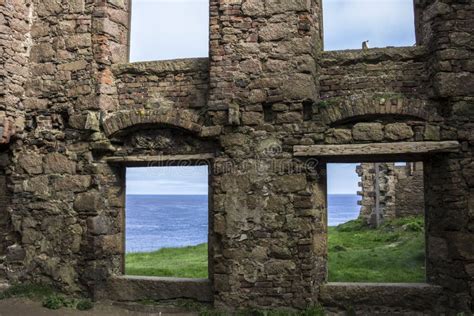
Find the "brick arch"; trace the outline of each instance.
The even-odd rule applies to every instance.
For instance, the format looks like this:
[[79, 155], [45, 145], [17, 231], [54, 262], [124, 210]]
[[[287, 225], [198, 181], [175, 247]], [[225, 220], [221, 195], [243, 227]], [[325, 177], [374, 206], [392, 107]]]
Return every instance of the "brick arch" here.
[[369, 99], [347, 100], [339, 102], [332, 102], [328, 104], [324, 102], [320, 102], [326, 106], [320, 110], [321, 119], [325, 124], [333, 126], [347, 122], [360, 120], [362, 118], [374, 116], [399, 116], [412, 118], [425, 121], [441, 120], [433, 109], [428, 104], [426, 100], [412, 99], [390, 99], [383, 102], [379, 99]]
[[199, 134], [202, 129], [201, 125], [195, 123], [194, 115], [192, 113], [181, 110], [180, 112], [174, 111], [165, 112], [153, 110], [139, 110], [135, 111], [125, 111], [119, 112], [108, 117], [103, 122], [104, 131], [107, 136], [111, 136], [130, 128], [145, 125], [158, 125], [172, 127], [181, 129], [191, 132], [189, 133]]

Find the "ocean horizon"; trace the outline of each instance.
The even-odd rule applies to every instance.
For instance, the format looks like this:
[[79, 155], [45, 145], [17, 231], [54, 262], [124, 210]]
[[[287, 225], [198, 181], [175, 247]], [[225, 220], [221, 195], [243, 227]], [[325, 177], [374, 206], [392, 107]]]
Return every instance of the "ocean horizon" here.
[[[208, 242], [208, 195], [158, 195], [126, 194], [126, 253], [155, 251], [164, 248], [169, 248], [191, 246]], [[360, 196], [351, 194], [330, 194], [328, 198], [328, 226], [335, 226], [357, 218], [361, 207], [356, 204]]]

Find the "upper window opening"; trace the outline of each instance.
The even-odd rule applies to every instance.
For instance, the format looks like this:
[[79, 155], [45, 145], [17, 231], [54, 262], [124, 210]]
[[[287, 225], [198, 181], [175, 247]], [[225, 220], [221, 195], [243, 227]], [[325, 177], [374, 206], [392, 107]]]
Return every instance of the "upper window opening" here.
[[325, 50], [363, 49], [363, 42], [368, 41], [367, 46], [370, 48], [394, 46], [412, 46], [416, 43], [415, 34], [415, 24], [413, 0], [323, 0], [324, 24], [324, 42]]
[[207, 57], [209, 49], [209, 0], [132, 0], [132, 7], [131, 31], [130, 48], [130, 61], [133, 62], [184, 58]]

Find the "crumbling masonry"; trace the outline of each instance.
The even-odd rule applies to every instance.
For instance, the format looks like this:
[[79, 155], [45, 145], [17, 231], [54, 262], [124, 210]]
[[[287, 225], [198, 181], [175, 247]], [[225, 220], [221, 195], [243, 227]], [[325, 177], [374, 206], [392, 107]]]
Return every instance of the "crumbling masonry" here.
[[423, 162], [411, 162], [406, 164], [386, 163], [363, 163], [357, 166], [356, 171], [361, 180], [359, 183], [360, 191], [357, 193], [362, 197], [358, 202], [360, 206], [360, 212], [359, 219], [361, 219], [367, 224], [371, 226], [376, 226], [388, 220], [411, 216], [423, 216], [425, 204], [424, 202], [423, 169]]
[[[317, 303], [334, 308], [350, 307], [376, 311], [469, 312], [474, 308], [474, 5], [472, 0], [415, 0], [417, 47], [324, 52], [322, 48], [322, 8], [320, 0], [210, 0], [210, 58], [127, 64], [130, 0], [0, 0], [0, 213], [2, 276], [10, 282], [48, 282], [67, 291], [120, 300], [167, 299], [186, 297], [214, 303], [218, 308], [271, 307], [282, 306], [300, 308]], [[369, 162], [424, 161], [426, 206], [427, 284], [327, 284], [326, 162]], [[123, 277], [124, 233], [124, 167], [178, 163], [210, 164], [210, 276], [208, 280], [183, 280]]]

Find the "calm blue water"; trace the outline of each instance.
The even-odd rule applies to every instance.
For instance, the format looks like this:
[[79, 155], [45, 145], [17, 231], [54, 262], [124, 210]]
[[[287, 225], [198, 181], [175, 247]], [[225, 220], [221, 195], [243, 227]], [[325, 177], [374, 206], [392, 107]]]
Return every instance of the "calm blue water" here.
[[350, 220], [353, 220], [358, 218], [360, 211], [360, 206], [356, 203], [361, 197], [357, 195], [328, 195], [328, 226], [336, 226], [344, 223]]
[[[208, 197], [191, 195], [128, 195], [126, 203], [126, 252], [146, 252], [168, 247], [178, 247], [201, 244], [207, 242], [208, 220]], [[328, 195], [329, 226], [335, 226], [358, 217], [360, 208], [357, 204], [358, 195]]]
[[207, 242], [208, 226], [208, 196], [176, 195], [128, 195], [126, 202], [126, 252], [142, 252], [153, 251], [161, 248], [178, 247], [201, 244]]

